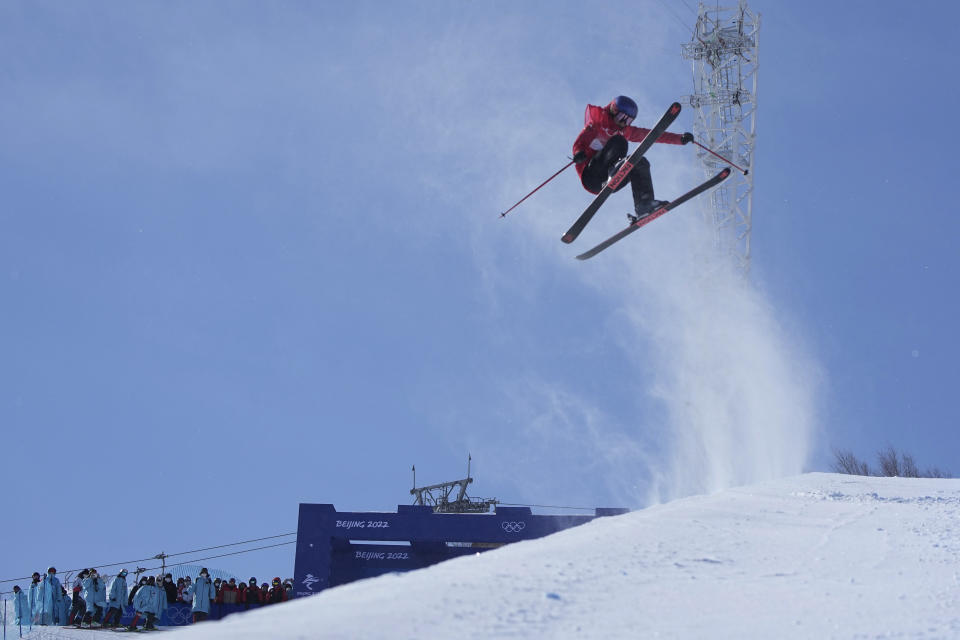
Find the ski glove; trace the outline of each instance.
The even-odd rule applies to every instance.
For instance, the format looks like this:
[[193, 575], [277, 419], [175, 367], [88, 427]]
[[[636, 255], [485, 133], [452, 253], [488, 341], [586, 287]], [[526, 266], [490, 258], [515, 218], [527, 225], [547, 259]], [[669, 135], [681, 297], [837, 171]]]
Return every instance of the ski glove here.
[[574, 164], [581, 164], [587, 160], [587, 155], [585, 151], [579, 151], [572, 157]]
[[685, 145], [693, 141], [694, 141], [694, 137], [692, 133], [686, 132], [681, 135], [681, 144]]

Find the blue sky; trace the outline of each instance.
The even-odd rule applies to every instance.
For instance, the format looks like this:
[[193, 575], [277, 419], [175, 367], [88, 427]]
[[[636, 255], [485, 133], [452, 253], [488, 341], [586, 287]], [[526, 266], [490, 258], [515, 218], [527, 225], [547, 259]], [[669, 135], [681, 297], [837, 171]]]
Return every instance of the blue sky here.
[[[68, 568], [181, 551], [295, 530], [298, 502], [332, 502], [344, 510], [390, 509], [407, 501], [412, 463], [422, 484], [460, 478], [472, 451], [475, 494], [514, 503], [639, 506], [686, 493], [829, 466], [831, 447], [850, 448], [867, 458], [887, 443], [913, 453], [920, 464], [960, 472], [956, 410], [958, 220], [952, 201], [955, 134], [942, 115], [956, 101], [954, 9], [932, 1], [911, 12], [877, 3], [751, 3], [763, 15], [751, 283], [705, 272], [704, 228], [695, 206], [678, 210], [592, 262], [572, 257], [623, 224], [629, 196], [611, 199], [574, 247], [557, 240], [589, 200], [570, 171], [503, 220], [496, 215], [566, 162], [586, 104], [631, 94], [649, 122], [692, 87], [690, 67], [678, 54], [694, 15], [684, 4], [624, 3], [230, 3], [7, 2], [1, 6], [0, 203], [0, 389], [9, 513], [17, 518], [0, 532], [3, 577], [21, 576], [52, 563]], [[650, 152], [659, 198], [679, 193], [699, 176], [692, 148], [661, 145]], [[218, 560], [239, 574], [292, 574], [292, 548]], [[673, 130], [690, 129], [687, 112]]]

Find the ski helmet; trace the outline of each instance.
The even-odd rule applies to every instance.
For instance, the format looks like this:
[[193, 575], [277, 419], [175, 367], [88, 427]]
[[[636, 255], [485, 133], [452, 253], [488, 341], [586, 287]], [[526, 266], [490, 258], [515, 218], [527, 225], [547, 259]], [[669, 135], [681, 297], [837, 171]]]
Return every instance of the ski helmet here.
[[613, 116], [615, 121], [622, 126], [627, 126], [636, 118], [638, 111], [637, 105], [630, 97], [620, 95], [616, 97], [608, 106], [609, 111]]

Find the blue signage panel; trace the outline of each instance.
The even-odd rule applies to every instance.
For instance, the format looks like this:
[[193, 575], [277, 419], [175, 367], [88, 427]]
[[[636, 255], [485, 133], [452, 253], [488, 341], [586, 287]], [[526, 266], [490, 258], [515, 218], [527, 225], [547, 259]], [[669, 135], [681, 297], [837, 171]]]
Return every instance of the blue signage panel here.
[[[451, 558], [483, 551], [517, 541], [539, 538], [601, 517], [626, 513], [628, 509], [596, 509], [594, 515], [568, 516], [533, 515], [527, 507], [498, 507], [494, 513], [478, 514], [438, 514], [429, 506], [399, 505], [396, 513], [372, 512], [338, 512], [332, 504], [300, 504], [295, 565], [295, 592], [297, 597], [312, 595], [330, 587], [386, 573], [419, 569]], [[379, 542], [392, 542], [396, 544], [375, 544]]]

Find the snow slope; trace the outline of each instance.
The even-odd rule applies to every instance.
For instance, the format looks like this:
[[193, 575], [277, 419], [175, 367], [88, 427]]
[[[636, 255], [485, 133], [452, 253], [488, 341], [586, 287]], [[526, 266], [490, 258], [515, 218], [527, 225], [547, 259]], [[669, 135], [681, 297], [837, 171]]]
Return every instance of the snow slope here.
[[[614, 638], [637, 637], [690, 638], [847, 638], [860, 637], [933, 638], [960, 637], [960, 480], [870, 478], [816, 473], [688, 498], [618, 517], [606, 518], [541, 539], [449, 562], [410, 574], [385, 576], [329, 590], [321, 595], [178, 631], [165, 637], [204, 640], [263, 638]], [[107, 633], [72, 632], [89, 640]]]

